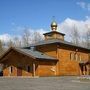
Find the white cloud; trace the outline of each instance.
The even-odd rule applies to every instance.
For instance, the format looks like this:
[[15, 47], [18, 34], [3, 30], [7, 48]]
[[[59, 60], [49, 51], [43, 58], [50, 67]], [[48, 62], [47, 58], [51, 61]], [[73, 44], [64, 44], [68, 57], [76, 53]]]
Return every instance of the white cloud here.
[[2, 43], [6, 45], [7, 43], [14, 40], [15, 38], [16, 37], [20, 39], [18, 40], [22, 40], [20, 35], [11, 35], [7, 33], [0, 35], [0, 39], [2, 42]]
[[86, 19], [89, 20], [90, 20], [90, 16], [86, 16]]
[[[76, 26], [78, 31], [80, 34], [80, 35], [84, 35], [87, 30], [89, 29], [90, 31], [90, 18], [88, 15], [86, 19], [87, 20], [77, 20], [69, 18], [65, 19], [63, 22], [58, 24], [58, 31], [66, 34], [66, 37], [65, 37], [67, 41], [70, 41], [70, 37], [69, 39], [72, 29], [73, 31], [74, 24]], [[0, 35], [0, 39], [5, 42], [8, 42], [9, 40], [13, 40], [15, 36], [8, 34], [2, 34], [4, 35]], [[30, 31], [33, 36], [33, 32], [36, 31], [40, 33], [43, 38], [43, 33], [49, 32], [49, 31], [42, 29], [33, 29], [29, 28]], [[21, 35], [16, 35], [17, 36], [21, 41]], [[50, 31], [51, 31], [51, 30], [50, 29]]]
[[40, 33], [41, 34], [42, 34], [49, 31], [42, 29], [34, 29], [28, 28], [28, 29], [31, 33], [35, 32], [35, 31]]
[[4, 42], [7, 42], [12, 39], [12, 36], [6, 33], [1, 35], [0, 36], [0, 40]]
[[90, 19], [86, 19], [85, 21], [81, 20], [76, 20], [69, 18], [65, 19], [64, 21], [58, 25], [58, 30], [61, 32], [66, 34], [66, 40], [70, 39], [70, 37], [69, 39], [72, 29], [73, 31], [74, 25], [78, 28], [77, 29], [81, 36], [83, 36], [89, 28], [90, 31]]
[[80, 6], [80, 7], [89, 11], [90, 11], [90, 3], [82, 2], [77, 2], [76, 4]]
[[87, 7], [90, 12], [90, 3], [88, 3]]
[[[14, 37], [18, 37], [19, 41], [20, 39], [22, 43], [22, 35], [11, 35], [8, 33], [4, 33], [6, 34], [1, 34], [0, 36], [0, 40], [5, 43], [9, 42], [11, 40], [12, 41], [16, 38]], [[43, 29], [34, 29], [28, 28], [28, 30], [29, 30], [31, 35], [33, 35], [35, 31], [40, 33], [41, 37], [44, 38], [43, 35], [43, 33], [47, 32], [49, 32]], [[20, 31], [18, 32], [21, 32], [22, 33], [24, 29], [25, 28], [21, 28], [22, 27], [18, 28], [17, 27], [18, 31], [20, 29]], [[33, 37], [32, 36], [32, 38], [33, 38]]]
[[77, 2], [77, 5], [81, 6], [80, 7], [85, 9], [86, 7], [86, 3], [84, 2]]

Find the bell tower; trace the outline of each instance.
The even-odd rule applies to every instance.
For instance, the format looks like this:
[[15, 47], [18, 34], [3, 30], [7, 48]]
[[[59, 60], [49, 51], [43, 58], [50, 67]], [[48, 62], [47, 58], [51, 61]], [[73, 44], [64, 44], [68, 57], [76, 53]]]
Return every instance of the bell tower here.
[[64, 40], [64, 36], [66, 35], [57, 31], [58, 23], [57, 25], [56, 21], [53, 21], [50, 26], [51, 26], [51, 32], [48, 32], [43, 34], [45, 38], [45, 40], [56, 39]]

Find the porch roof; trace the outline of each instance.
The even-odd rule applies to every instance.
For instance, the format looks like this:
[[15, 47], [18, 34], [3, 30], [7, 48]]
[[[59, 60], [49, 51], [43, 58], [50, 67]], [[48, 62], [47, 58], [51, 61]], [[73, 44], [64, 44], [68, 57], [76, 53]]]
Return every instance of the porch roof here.
[[4, 57], [12, 50], [16, 51], [30, 57], [34, 59], [43, 60], [52, 60], [57, 61], [58, 59], [47, 55], [41, 52], [34, 50], [27, 49], [19, 48], [12, 47], [8, 49], [0, 58], [0, 62], [2, 62], [3, 57]]
[[45, 54], [36, 50], [25, 49], [21, 48], [17, 48], [15, 49], [22, 51], [20, 52], [26, 53], [26, 54], [34, 57], [38, 59], [46, 59], [53, 60], [57, 60], [57, 58], [52, 57]]

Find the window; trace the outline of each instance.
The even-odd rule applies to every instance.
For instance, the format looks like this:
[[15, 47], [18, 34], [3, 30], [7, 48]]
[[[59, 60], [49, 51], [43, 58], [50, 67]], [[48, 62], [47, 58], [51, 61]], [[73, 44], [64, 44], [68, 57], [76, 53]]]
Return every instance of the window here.
[[70, 60], [74, 60], [79, 61], [81, 60], [81, 58], [80, 54], [72, 52], [70, 54]]
[[70, 60], [74, 60], [74, 53], [72, 51], [70, 54]]
[[11, 67], [11, 74], [13, 71], [13, 67]]
[[10, 75], [13, 71], [13, 67], [11, 66], [10, 65], [9, 69]]
[[70, 53], [70, 60], [72, 60], [72, 53]]
[[75, 56], [75, 60], [78, 61], [78, 54], [76, 52]]
[[80, 62], [81, 60], [81, 54], [80, 56]]
[[73, 60], [80, 61], [81, 59], [81, 58], [80, 54], [75, 53], [74, 57], [75, 59]]
[[74, 53], [74, 60], [76, 60], [77, 55], [78, 54]]
[[30, 66], [27, 66], [27, 71], [30, 72]]
[[78, 54], [78, 61], [80, 61], [80, 54]]
[[78, 54], [78, 61], [81, 61], [81, 56], [82, 55]]

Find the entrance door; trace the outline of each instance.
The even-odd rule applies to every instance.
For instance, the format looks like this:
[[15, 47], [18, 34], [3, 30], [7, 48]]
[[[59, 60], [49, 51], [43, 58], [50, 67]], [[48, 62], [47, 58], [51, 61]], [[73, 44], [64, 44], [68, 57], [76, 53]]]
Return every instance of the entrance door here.
[[17, 76], [22, 76], [22, 67], [17, 67]]

